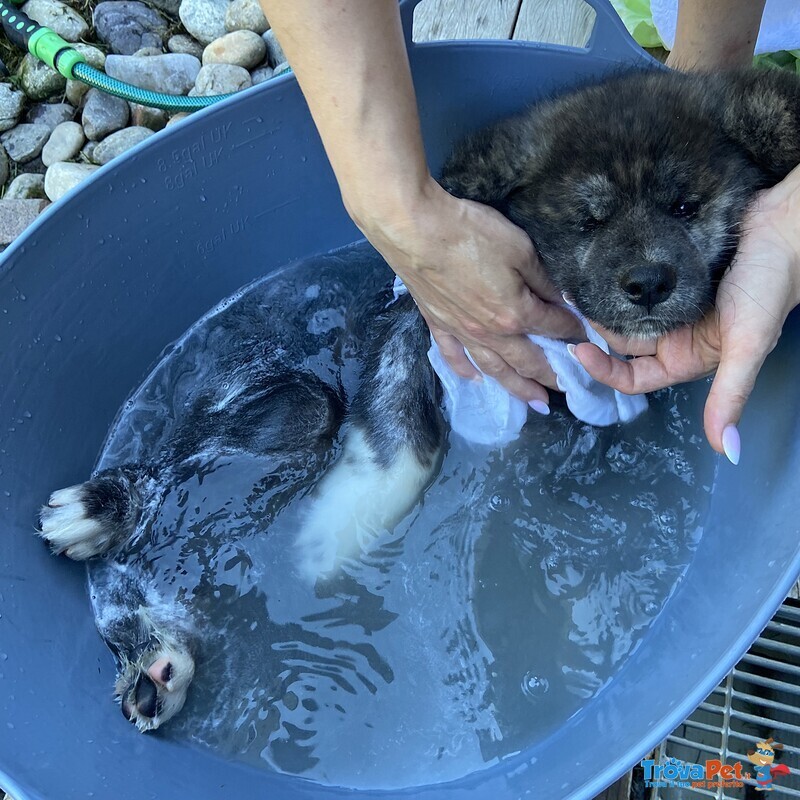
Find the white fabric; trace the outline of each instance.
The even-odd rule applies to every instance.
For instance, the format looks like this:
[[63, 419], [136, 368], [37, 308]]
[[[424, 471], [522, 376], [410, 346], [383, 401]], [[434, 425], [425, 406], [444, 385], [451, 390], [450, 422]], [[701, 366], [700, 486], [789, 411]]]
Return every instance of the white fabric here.
[[[485, 375], [481, 381], [460, 378], [450, 367], [442, 356], [433, 338], [427, 355], [443, 387], [446, 414], [452, 430], [473, 443], [496, 446], [502, 446], [517, 438], [527, 418], [529, 407], [525, 402], [513, 396], [494, 379]], [[568, 408], [578, 419], [597, 426], [604, 426], [632, 420], [648, 408], [648, 402], [644, 395], [628, 396], [594, 380], [578, 362], [570, 355], [564, 342], [539, 336], [530, 336], [531, 341], [540, 346], [557, 377], [558, 388], [565, 393]], [[571, 309], [582, 322], [588, 339], [608, 354], [610, 348], [577, 311]], [[407, 291], [401, 280], [397, 278], [394, 285], [395, 298]]]
[[[755, 49], [755, 54], [770, 53], [782, 50], [791, 50], [800, 49], [800, 2], [796, 0], [767, 0]], [[664, 43], [666, 48], [671, 50], [674, 44], [677, 24], [678, 0], [651, 0], [651, 8], [653, 21], [660, 37]]]

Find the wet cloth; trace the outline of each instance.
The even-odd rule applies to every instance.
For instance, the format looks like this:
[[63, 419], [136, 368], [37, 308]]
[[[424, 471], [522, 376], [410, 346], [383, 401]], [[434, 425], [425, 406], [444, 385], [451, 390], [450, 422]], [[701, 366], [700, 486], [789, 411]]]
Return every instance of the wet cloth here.
[[[445, 413], [452, 430], [470, 442], [500, 447], [517, 438], [530, 410], [525, 402], [513, 396], [491, 377], [485, 375], [481, 381], [462, 378], [455, 373], [443, 358], [435, 342], [432, 338], [428, 358], [442, 385], [444, 396]], [[604, 426], [631, 421], [648, 408], [645, 395], [628, 396], [594, 380], [569, 353], [565, 342], [531, 334], [530, 340], [541, 348], [556, 376], [559, 390], [564, 392], [569, 409], [578, 419], [597, 426]], [[608, 353], [608, 345], [576, 310], [570, 309], [580, 320], [585, 330], [587, 339]], [[397, 277], [394, 287], [396, 297], [407, 291], [401, 280]]]

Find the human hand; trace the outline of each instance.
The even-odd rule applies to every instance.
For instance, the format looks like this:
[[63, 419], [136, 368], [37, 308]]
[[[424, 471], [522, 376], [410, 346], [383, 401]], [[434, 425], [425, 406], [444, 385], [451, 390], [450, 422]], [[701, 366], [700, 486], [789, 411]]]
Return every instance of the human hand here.
[[[592, 344], [578, 344], [573, 352], [592, 377], [624, 393], [642, 393], [716, 373], [705, 408], [704, 427], [711, 446], [737, 465], [740, 454], [740, 440], [737, 425], [765, 358], [774, 349], [787, 316], [800, 302], [800, 239], [797, 222], [800, 217], [800, 171], [796, 170], [780, 184], [759, 194], [744, 221], [742, 238], [734, 261], [719, 285], [715, 308], [698, 323], [672, 332], [657, 341], [652, 355], [642, 355], [629, 361], [610, 358]], [[619, 352], [626, 352], [625, 343], [611, 337], [610, 345]], [[653, 345], [640, 345], [640, 351]]]
[[483, 372], [499, 381], [508, 391], [530, 403], [539, 413], [549, 413], [547, 387], [556, 388], [555, 376], [541, 350], [524, 335], [530, 333], [557, 338], [585, 338], [580, 322], [563, 307], [562, 300], [545, 276], [529, 237], [493, 208], [453, 197], [431, 179], [416, 204], [405, 206], [402, 212], [371, 219], [357, 218], [366, 235], [408, 287], [449, 365], [462, 377], [476, 378], [480, 376], [465, 354], [465, 347]]

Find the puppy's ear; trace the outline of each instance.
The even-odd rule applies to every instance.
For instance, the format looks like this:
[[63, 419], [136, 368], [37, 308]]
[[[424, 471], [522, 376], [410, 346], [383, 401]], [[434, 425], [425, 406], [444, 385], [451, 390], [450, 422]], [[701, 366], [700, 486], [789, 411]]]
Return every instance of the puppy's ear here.
[[530, 161], [532, 144], [529, 118], [524, 117], [504, 121], [474, 134], [458, 145], [444, 166], [440, 180], [441, 185], [454, 196], [497, 206], [502, 204], [509, 194], [525, 182], [524, 173], [525, 164]]
[[778, 182], [800, 163], [800, 75], [781, 69], [749, 69], [733, 73], [721, 79], [725, 85], [722, 113], [723, 127], [728, 136], [744, 149], [759, 167], [767, 172]]

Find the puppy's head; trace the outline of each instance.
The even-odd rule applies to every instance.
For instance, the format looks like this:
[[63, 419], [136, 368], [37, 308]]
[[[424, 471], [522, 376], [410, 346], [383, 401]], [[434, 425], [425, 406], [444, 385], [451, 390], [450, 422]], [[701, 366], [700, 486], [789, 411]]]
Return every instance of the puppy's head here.
[[738, 226], [758, 178], [753, 165], [722, 131], [713, 102], [696, 83], [672, 75], [650, 76], [638, 74], [580, 91], [532, 110], [531, 114], [480, 134], [454, 155], [445, 170], [443, 184], [455, 194], [493, 204], [529, 233], [554, 284], [573, 298], [582, 314], [618, 334], [639, 338], [654, 337], [699, 319], [713, 303], [718, 276], [735, 251]]

